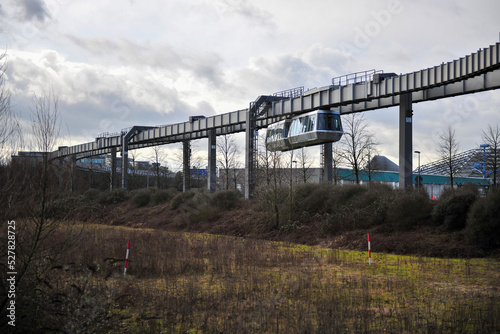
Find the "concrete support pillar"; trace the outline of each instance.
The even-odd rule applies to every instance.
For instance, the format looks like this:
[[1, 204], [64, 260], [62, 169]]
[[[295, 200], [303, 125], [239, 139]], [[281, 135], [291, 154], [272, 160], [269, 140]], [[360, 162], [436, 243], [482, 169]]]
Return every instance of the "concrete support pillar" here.
[[121, 168], [122, 174], [122, 188], [128, 191], [128, 167], [129, 163], [128, 158], [128, 145], [129, 141], [135, 135], [143, 131], [151, 129], [151, 127], [138, 126], [134, 126], [127, 131], [129, 132], [122, 132], [121, 140], [122, 160], [122, 164]]
[[217, 130], [213, 129], [208, 131], [208, 188], [211, 194], [216, 191], [216, 131]]
[[183, 191], [185, 192], [189, 190], [190, 188], [190, 157], [191, 153], [190, 142], [189, 140], [185, 140], [181, 143], [183, 143]]
[[129, 164], [128, 157], [128, 139], [126, 135], [122, 135], [122, 150], [121, 155], [122, 164], [121, 162], [122, 189], [127, 190], [128, 190], [128, 168]]
[[255, 115], [252, 106], [252, 104], [247, 112], [246, 127], [245, 156], [245, 199], [252, 199], [255, 186], [255, 174], [254, 165], [256, 157], [254, 153], [256, 148], [255, 145]]
[[411, 93], [408, 93], [400, 95], [399, 118], [399, 185], [400, 189], [412, 188], [412, 161], [413, 157], [412, 150], [412, 117], [413, 113], [412, 106], [412, 97]]
[[116, 147], [112, 147], [111, 149], [110, 168], [110, 189], [111, 191], [115, 189], [116, 185], [116, 158], [117, 152]]
[[323, 175], [324, 177], [323, 182], [332, 183], [333, 179], [333, 157], [332, 148], [332, 144], [331, 142], [329, 143], [325, 143], [323, 147], [323, 166], [324, 170], [323, 171]]
[[77, 159], [75, 154], [74, 154], [69, 157], [70, 161], [70, 168], [71, 188], [71, 192], [72, 192], [76, 191], [76, 187], [77, 163]]
[[65, 164], [65, 157], [62, 157], [57, 159], [57, 173], [59, 186], [59, 190], [60, 192], [64, 192], [66, 187], [65, 184], [64, 180]]

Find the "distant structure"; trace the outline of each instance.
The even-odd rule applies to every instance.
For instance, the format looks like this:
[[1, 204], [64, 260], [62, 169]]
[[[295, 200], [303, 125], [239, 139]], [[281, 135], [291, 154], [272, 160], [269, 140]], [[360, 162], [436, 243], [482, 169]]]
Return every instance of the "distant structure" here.
[[[384, 156], [375, 156], [367, 167], [359, 172], [358, 176], [361, 184], [368, 184], [373, 182], [387, 184], [394, 188], [399, 188], [399, 166]], [[278, 179], [280, 184], [288, 184], [290, 181], [295, 184], [310, 183], [319, 183], [328, 182], [324, 176], [323, 168], [310, 168], [304, 169], [296, 168], [281, 168], [268, 171], [264, 169], [259, 170], [258, 184], [261, 185], [265, 184], [267, 178], [265, 172], [274, 173]], [[422, 182], [421, 187], [425, 189], [431, 198], [438, 198], [446, 188], [451, 187], [450, 180], [444, 169], [441, 169], [442, 174], [427, 174], [421, 173]], [[475, 184], [481, 194], [485, 194], [491, 184], [491, 180], [483, 177], [470, 169], [468, 173], [464, 169], [463, 173], [454, 177], [454, 187], [460, 187], [466, 184]], [[352, 184], [356, 183], [356, 177], [352, 169], [346, 168], [335, 168], [333, 172], [332, 182], [339, 185]], [[244, 169], [230, 169], [231, 180], [229, 188], [244, 189]], [[413, 186], [417, 187], [418, 168], [413, 173]], [[225, 170], [220, 170], [219, 182], [225, 178]], [[477, 162], [469, 161], [470, 168], [477, 168]], [[460, 162], [463, 154], [457, 156], [457, 165]], [[226, 189], [225, 184], [219, 189]]]
[[26, 163], [33, 164], [42, 163], [44, 157], [49, 153], [30, 151], [19, 151], [17, 155], [13, 155], [11, 160], [15, 163]]
[[399, 172], [399, 166], [384, 156], [376, 155], [371, 161], [369, 167], [370, 165], [370, 170], [381, 171]]
[[[498, 168], [498, 166], [494, 166], [493, 160], [495, 155], [492, 149], [489, 148], [488, 145], [481, 145], [480, 148], [473, 149], [457, 154], [454, 158], [451, 164], [452, 164], [454, 175], [460, 177], [480, 177], [486, 179], [492, 179], [495, 167]], [[445, 176], [449, 174], [449, 164], [443, 159], [421, 166], [420, 173], [428, 175], [443, 175]], [[418, 168], [413, 171], [418, 174]], [[497, 170], [497, 178], [500, 171], [500, 170]], [[497, 152], [496, 156], [499, 156], [500, 152]]]

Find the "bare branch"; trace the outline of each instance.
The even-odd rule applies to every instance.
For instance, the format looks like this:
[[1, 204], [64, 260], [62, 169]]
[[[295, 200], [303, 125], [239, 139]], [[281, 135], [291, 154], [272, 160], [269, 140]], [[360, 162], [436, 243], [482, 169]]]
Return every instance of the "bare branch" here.
[[32, 120], [33, 141], [34, 139], [33, 145], [36, 150], [43, 152], [49, 152], [54, 149], [60, 128], [59, 119], [58, 100], [52, 92], [48, 94], [44, 94], [41, 96], [34, 95], [32, 102], [33, 106], [31, 110], [32, 114], [31, 122]]
[[375, 141], [374, 136], [368, 129], [368, 126], [363, 115], [359, 116], [358, 114], [351, 114], [344, 117], [343, 122], [344, 134], [342, 140], [342, 146], [343, 150], [340, 152], [342, 159], [350, 164], [354, 172], [356, 180], [356, 184], [360, 182], [359, 171], [368, 164], [371, 155], [379, 144]]
[[482, 132], [482, 139], [484, 143], [489, 145], [490, 153], [490, 157], [488, 163], [488, 169], [492, 169], [492, 177], [493, 185], [497, 187], [497, 174], [500, 169], [500, 128], [497, 124], [496, 126], [489, 125], [487, 130]]
[[5, 87], [7, 65], [6, 60], [7, 56], [5, 52], [0, 55], [0, 164], [6, 163], [11, 155], [19, 148], [22, 147], [22, 134], [17, 116], [11, 108], [10, 101], [11, 94]]
[[454, 188], [454, 177], [456, 168], [455, 163], [455, 157], [459, 150], [459, 144], [456, 138], [455, 130], [449, 125], [448, 128], [440, 134], [439, 139], [438, 148], [438, 152], [441, 158], [444, 160], [448, 170], [448, 174], [450, 178], [451, 187]]
[[234, 138], [232, 135], [224, 134], [223, 136], [219, 136], [217, 142], [217, 152], [220, 153], [219, 156], [218, 162], [224, 171], [225, 175], [224, 188], [229, 190], [229, 179], [230, 169], [236, 168], [236, 156], [238, 151], [238, 147]]

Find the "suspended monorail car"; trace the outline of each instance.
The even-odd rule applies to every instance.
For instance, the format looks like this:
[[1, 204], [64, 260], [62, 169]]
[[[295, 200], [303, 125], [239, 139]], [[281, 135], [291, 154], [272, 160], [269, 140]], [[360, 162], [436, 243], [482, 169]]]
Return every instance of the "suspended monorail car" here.
[[329, 110], [317, 110], [278, 122], [271, 124], [267, 127], [266, 138], [266, 146], [269, 151], [285, 151], [324, 143], [340, 141], [343, 133], [340, 115], [339, 111]]

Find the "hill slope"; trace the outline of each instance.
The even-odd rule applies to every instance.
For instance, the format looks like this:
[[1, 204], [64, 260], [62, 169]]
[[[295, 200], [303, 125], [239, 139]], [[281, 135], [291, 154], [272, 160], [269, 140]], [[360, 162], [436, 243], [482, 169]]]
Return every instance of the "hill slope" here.
[[248, 238], [292, 242], [325, 247], [363, 251], [367, 250], [367, 233], [371, 233], [371, 247], [373, 252], [379, 252], [427, 256], [450, 257], [473, 257], [482, 255], [480, 251], [467, 244], [464, 234], [460, 231], [451, 233], [442, 227], [426, 226], [420, 226], [408, 231], [394, 231], [389, 225], [379, 225], [371, 228], [355, 229], [338, 233], [334, 235], [327, 235], [321, 230], [325, 219], [321, 217], [314, 217], [305, 223], [284, 225], [277, 229], [264, 220], [263, 213], [258, 211], [254, 203], [246, 200], [240, 199], [236, 207], [229, 210], [214, 210], [206, 207], [198, 208], [181, 207], [173, 210], [169, 202], [137, 208], [131, 201], [106, 206], [84, 219], [89, 222], [101, 224], [118, 225], [140, 228], [150, 228], [171, 231], [184, 231], [236, 236]]

